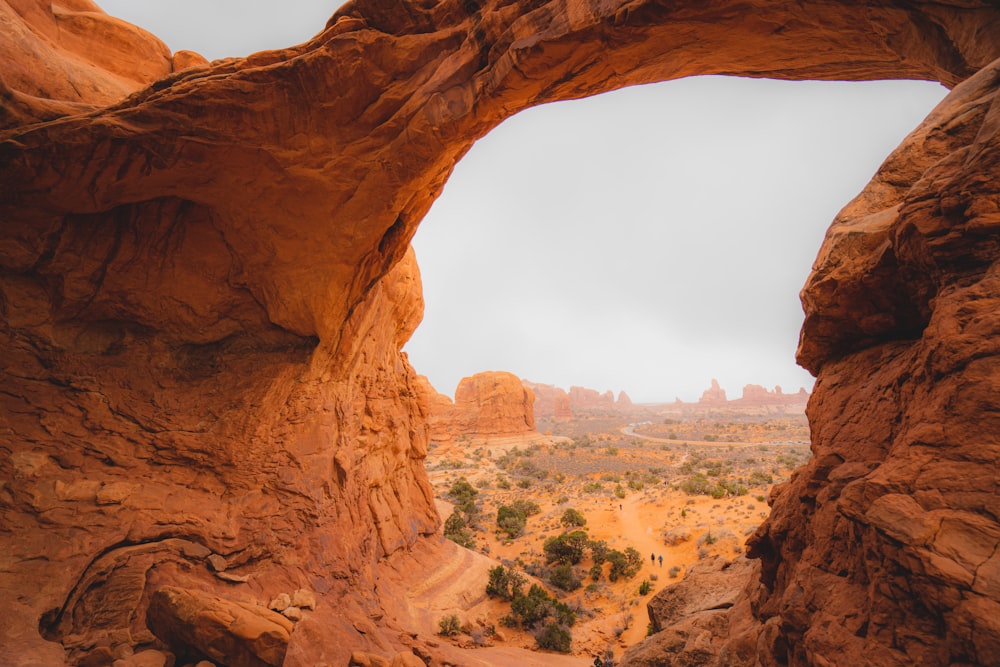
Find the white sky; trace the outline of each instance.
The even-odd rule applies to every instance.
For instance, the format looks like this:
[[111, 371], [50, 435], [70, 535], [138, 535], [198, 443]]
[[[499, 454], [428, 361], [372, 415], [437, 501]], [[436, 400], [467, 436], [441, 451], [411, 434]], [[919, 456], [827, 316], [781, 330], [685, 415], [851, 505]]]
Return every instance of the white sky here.
[[[445, 394], [452, 394], [461, 377], [485, 370], [505, 370], [537, 382], [627, 391], [635, 402], [696, 400], [714, 377], [737, 399], [744, 384], [781, 385], [787, 393], [812, 384], [812, 377], [793, 362], [802, 315], [798, 297], [825, 232], [837, 211], [861, 190], [887, 155], [947, 92], [941, 85], [924, 82], [828, 83], [702, 77], [622, 90], [581, 101], [551, 104], [521, 112], [478, 142], [459, 166], [413, 240], [424, 280], [425, 320], [406, 348], [413, 366]], [[152, 31], [174, 50], [192, 49], [212, 59], [301, 43], [320, 31], [339, 3], [302, 0], [291, 3], [219, 0], [97, 0], [105, 10]]]

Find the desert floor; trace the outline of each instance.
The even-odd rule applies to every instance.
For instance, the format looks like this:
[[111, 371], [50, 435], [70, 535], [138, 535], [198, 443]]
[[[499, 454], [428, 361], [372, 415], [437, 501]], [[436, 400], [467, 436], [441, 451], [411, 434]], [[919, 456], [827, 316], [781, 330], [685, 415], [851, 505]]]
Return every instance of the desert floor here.
[[[474, 567], [468, 563], [441, 564], [442, 577], [465, 592], [464, 602], [441, 600], [431, 606], [440, 617], [454, 613], [463, 625], [461, 634], [439, 640], [488, 652], [505, 647], [537, 648], [531, 633], [505, 626], [501, 620], [509, 613], [509, 603], [484, 596], [489, 567], [502, 563], [518, 570], [576, 611], [571, 654], [579, 659], [564, 664], [592, 664], [593, 657], [610, 649], [616, 657], [647, 634], [646, 602], [653, 594], [681, 578], [692, 563], [716, 553], [731, 558], [743, 553], [745, 540], [768, 514], [766, 498], [772, 487], [809, 458], [808, 425], [803, 415], [715, 412], [664, 416], [649, 410], [630, 414], [592, 414], [566, 422], [542, 422], [543, 437], [474, 440], [460, 435], [447, 442], [433, 443], [426, 463], [443, 521], [451, 515], [456, 498], [448, 493], [461, 478], [476, 488], [476, 510], [471, 525], [475, 551], [487, 557]], [[568, 531], [559, 521], [568, 507], [583, 513], [590, 540], [604, 540], [611, 549], [635, 548], [643, 558], [637, 575], [610, 583], [605, 575], [593, 581], [589, 553], [574, 569], [582, 585], [567, 592], [548, 583], [544, 540]], [[497, 509], [518, 499], [534, 502], [540, 511], [528, 517], [523, 533], [512, 539], [497, 530]], [[415, 597], [430, 605], [426, 589]], [[644, 581], [651, 589], [643, 596], [639, 589]]]

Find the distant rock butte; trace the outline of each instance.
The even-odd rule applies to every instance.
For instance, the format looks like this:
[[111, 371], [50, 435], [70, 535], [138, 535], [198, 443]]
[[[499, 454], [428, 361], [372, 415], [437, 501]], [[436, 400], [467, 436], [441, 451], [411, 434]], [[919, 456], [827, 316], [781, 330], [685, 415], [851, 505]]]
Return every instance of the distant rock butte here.
[[524, 435], [538, 435], [535, 429], [534, 410], [535, 397], [533, 391], [522, 384], [521, 380], [511, 373], [490, 371], [463, 378], [458, 385], [453, 402], [445, 396], [435, 393], [431, 405], [431, 439], [437, 441], [447, 441], [462, 436], [473, 438], [500, 438]]
[[570, 398], [566, 391], [552, 385], [535, 383], [522, 379], [522, 383], [533, 392], [535, 397], [534, 412], [536, 418], [549, 418], [559, 421], [571, 420], [573, 416]]
[[[0, 0], [0, 496], [3, 565], [0, 572], [0, 665], [104, 664], [157, 641], [146, 623], [153, 598], [154, 625], [174, 644], [191, 644], [183, 611], [215, 608], [228, 617], [299, 588], [315, 591], [315, 609], [303, 610], [283, 649], [285, 667], [348, 663], [353, 653], [438, 655], [447, 648], [417, 639], [393, 609], [406, 595], [400, 561], [432, 554], [441, 526], [425, 469], [431, 397], [400, 350], [423, 315], [420, 279], [408, 242], [459, 160], [480, 137], [523, 108], [699, 73], [790, 79], [928, 79], [955, 88], [832, 223], [801, 296], [806, 315], [797, 358], [818, 376], [809, 412], [815, 456], [771, 496], [772, 513], [748, 543], [760, 574], [687, 645], [702, 664], [995, 665], [1000, 652], [1000, 507], [997, 500], [1000, 295], [1000, 67], [1000, 10], [993, 1], [730, 2], [678, 3], [497, 0], [418, 3], [357, 0], [342, 6], [314, 38], [297, 47], [205, 63], [100, 12], [88, 0]], [[452, 664], [481, 663], [474, 650]]]
[[699, 400], [699, 404], [709, 406], [720, 406], [728, 403], [727, 396], [725, 390], [721, 387], [716, 379], [712, 379], [710, 388], [705, 390]]
[[[741, 399], [728, 399], [726, 392], [719, 384], [717, 380], [713, 379], [709, 388], [704, 391], [697, 404], [702, 407], [731, 408], [766, 408], [771, 407], [794, 406], [804, 408], [808, 401], [810, 395], [803, 386], [796, 394], [784, 394], [782, 388], [778, 386], [772, 391], [760, 385], [750, 384], [743, 386]], [[677, 399], [673, 405], [678, 406], [692, 405]]]

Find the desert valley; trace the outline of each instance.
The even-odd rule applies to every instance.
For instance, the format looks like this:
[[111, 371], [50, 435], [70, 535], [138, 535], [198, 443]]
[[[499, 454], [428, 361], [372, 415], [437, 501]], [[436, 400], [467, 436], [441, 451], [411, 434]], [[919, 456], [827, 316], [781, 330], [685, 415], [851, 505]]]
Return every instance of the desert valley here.
[[[993, 0], [924, 0], [659, 2], [643, 0], [350, 0], [301, 45], [210, 61], [102, 11], [92, 0], [0, 0], [0, 619], [0, 665], [7, 667], [272, 667], [554, 665], [613, 665], [984, 667], [1000, 665], [1000, 10]], [[697, 403], [650, 405], [576, 386], [565, 390], [497, 371], [469, 377], [448, 397], [435, 390], [403, 350], [424, 315], [422, 283], [411, 239], [464, 155], [505, 120], [533, 106], [701, 74], [794, 80], [918, 79], [938, 82], [949, 91], [831, 221], [799, 296], [804, 314], [795, 361], [817, 379], [809, 396], [749, 385], [733, 400], [714, 382]], [[728, 195], [722, 182], [704, 200]]]
[[[626, 395], [614, 396], [574, 386], [570, 391], [520, 380], [508, 373], [487, 372], [462, 380], [454, 402], [442, 395], [432, 402], [432, 437], [426, 464], [447, 537], [490, 558], [474, 569], [463, 562], [462, 593], [478, 590], [479, 595], [451, 596], [441, 589], [431, 605], [440, 623], [454, 619], [454, 625], [436, 630], [466, 649], [503, 646], [538, 647], [587, 659], [566, 664], [591, 664], [593, 657], [617, 657], [660, 627], [653, 627], [646, 606], [656, 593], [677, 582], [696, 564], [714, 574], [744, 554], [744, 543], [767, 514], [766, 498], [771, 488], [809, 458], [806, 391], [787, 396], [749, 385], [740, 399], [728, 401], [716, 382], [697, 403], [633, 405]], [[573, 612], [572, 623], [554, 621], [566, 635], [547, 637], [545, 622], [512, 623], [510, 599], [486, 593], [492, 571], [523, 579], [523, 594], [533, 582]], [[720, 604], [717, 588], [689, 601], [686, 613], [705, 612]], [[555, 547], [567, 541], [578, 543], [565, 558]], [[741, 583], [734, 578], [723, 598], [733, 598]], [[618, 569], [613, 561], [628, 552], [633, 561]], [[704, 578], [694, 576], [685, 593], [704, 584]], [[660, 625], [670, 623], [661, 610]]]

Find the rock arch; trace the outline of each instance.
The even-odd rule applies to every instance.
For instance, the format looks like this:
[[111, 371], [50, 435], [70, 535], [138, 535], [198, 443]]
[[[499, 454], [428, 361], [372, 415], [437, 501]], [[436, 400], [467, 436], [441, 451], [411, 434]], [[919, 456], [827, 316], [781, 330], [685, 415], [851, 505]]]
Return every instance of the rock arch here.
[[[322, 594], [315, 626], [303, 626], [289, 654], [301, 662], [332, 636], [369, 644], [393, 633], [374, 591], [382, 557], [422, 545], [438, 523], [421, 463], [426, 443], [426, 398], [400, 349], [421, 316], [419, 278], [407, 242], [455, 164], [476, 139], [520, 108], [643, 82], [707, 73], [819, 79], [930, 78], [957, 89], [834, 223], [803, 296], [807, 312], [799, 359], [820, 375], [811, 408], [816, 459], [775, 497], [774, 511], [751, 545], [763, 565], [751, 624], [731, 644], [769, 664], [806, 663], [840, 652], [895, 664], [915, 655], [927, 663], [987, 662], [1000, 653], [1000, 576], [995, 389], [996, 99], [1000, 12], [986, 2], [607, 2], [352, 2], [305, 45], [180, 69], [198, 58], [170, 54], [152, 38], [103, 16], [89, 1], [8, 0], [0, 6], [6, 24], [0, 145], [0, 303], [4, 377], [0, 399], [0, 496], [10, 555], [0, 579], [5, 617], [16, 620], [0, 631], [0, 656], [10, 665], [63, 656], [56, 639], [79, 654], [143, 638], [145, 601], [155, 585], [183, 581], [222, 591], [232, 584], [199, 564], [213, 553], [259, 597], [306, 585]], [[97, 57], [81, 31], [58, 29], [97, 23], [136, 67]], [[129, 600], [135, 613], [104, 613], [116, 599]]]

